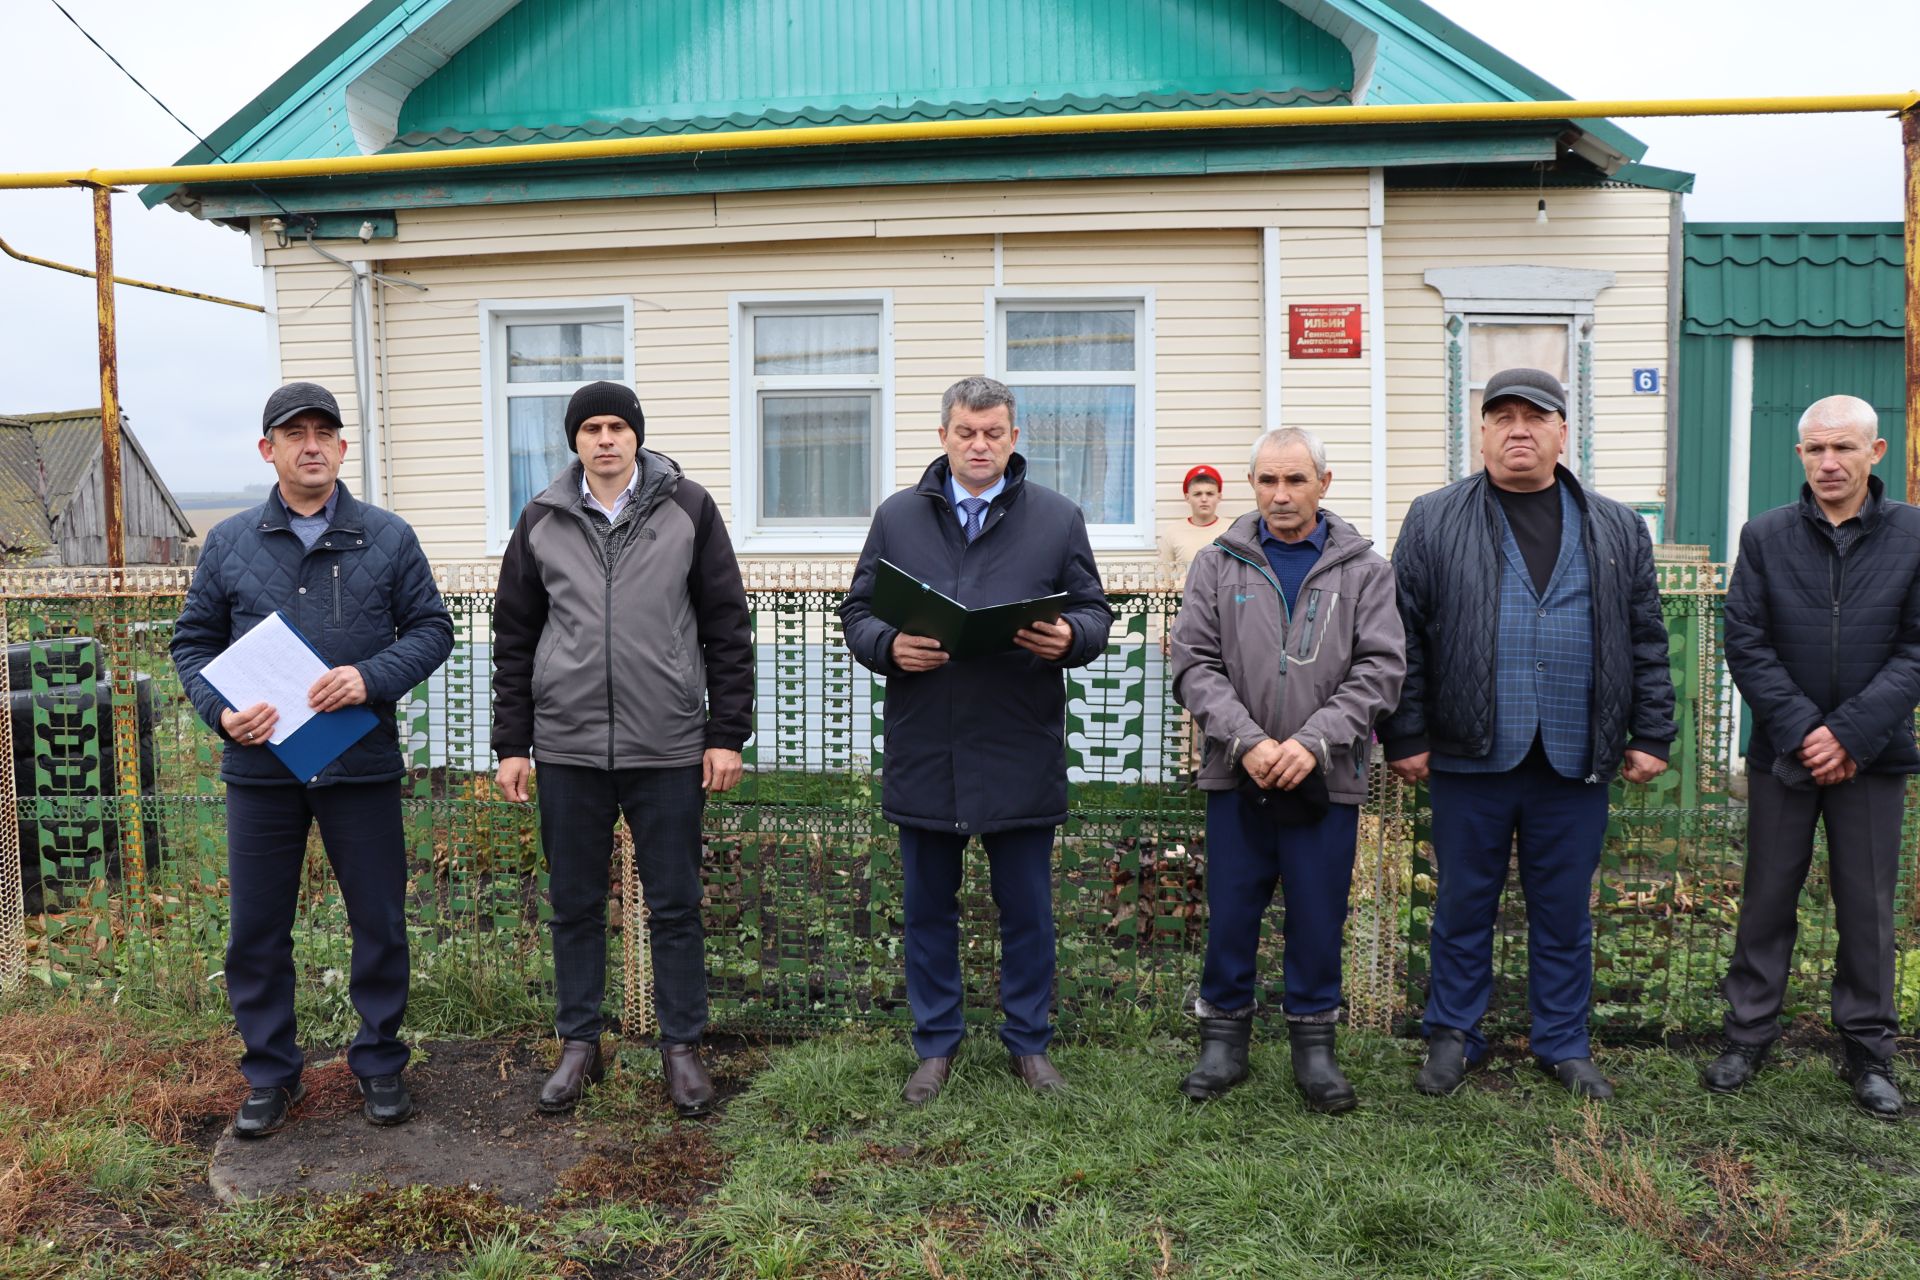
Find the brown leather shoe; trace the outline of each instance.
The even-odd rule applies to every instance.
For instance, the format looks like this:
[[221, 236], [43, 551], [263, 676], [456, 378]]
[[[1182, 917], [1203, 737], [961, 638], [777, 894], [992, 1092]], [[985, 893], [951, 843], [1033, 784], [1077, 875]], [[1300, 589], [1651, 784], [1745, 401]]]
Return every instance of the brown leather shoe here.
[[664, 1076], [668, 1092], [677, 1113], [684, 1118], [708, 1114], [715, 1094], [712, 1081], [700, 1058], [697, 1046], [688, 1044], [663, 1044], [661, 1048]]
[[1065, 1089], [1066, 1082], [1045, 1053], [1027, 1055], [1010, 1055], [1009, 1060], [1010, 1069], [1030, 1088], [1036, 1092], [1046, 1093]]
[[949, 1077], [951, 1065], [951, 1057], [930, 1057], [921, 1060], [902, 1089], [901, 1099], [912, 1106], [922, 1106], [929, 1102], [941, 1092]]
[[538, 1100], [539, 1110], [549, 1113], [562, 1113], [572, 1110], [582, 1097], [588, 1083], [598, 1084], [604, 1079], [605, 1069], [599, 1039], [590, 1040], [563, 1039], [559, 1063], [541, 1089]]

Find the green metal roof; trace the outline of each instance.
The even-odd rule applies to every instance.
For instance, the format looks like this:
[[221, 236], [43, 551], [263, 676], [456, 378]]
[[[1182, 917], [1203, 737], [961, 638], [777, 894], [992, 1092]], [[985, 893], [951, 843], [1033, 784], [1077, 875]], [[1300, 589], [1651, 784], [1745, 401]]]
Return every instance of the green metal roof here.
[[[494, 145], [521, 140], [897, 120], [1366, 101], [1380, 103], [1549, 100], [1567, 95], [1414, 0], [731, 0], [375, 0], [253, 102], [183, 160], [268, 159]], [[1579, 121], [1574, 150], [1609, 172], [1645, 153], [1643, 144], [1604, 121]], [[339, 188], [326, 182], [267, 184], [291, 202]], [[195, 207], [174, 188], [155, 187], [141, 198]], [[1457, 126], [1426, 126], [1436, 138], [1472, 133]], [[802, 164], [832, 164], [823, 149], [802, 157]]]
[[1898, 337], [1903, 331], [1904, 285], [1902, 227], [1897, 223], [1697, 223], [1686, 226], [1685, 243], [1683, 332], [1698, 335]]
[[1177, 106], [1186, 95], [1272, 91], [1284, 97], [1313, 90], [1315, 102], [1345, 101], [1352, 84], [1352, 59], [1340, 41], [1274, 0], [952, 0], [935, 6], [888, 0], [650, 0], [520, 0], [409, 95], [397, 121], [400, 134], [563, 127], [628, 118], [677, 131], [672, 122], [709, 120], [713, 129], [1008, 113], [1041, 114], [1069, 99], [1164, 97]]

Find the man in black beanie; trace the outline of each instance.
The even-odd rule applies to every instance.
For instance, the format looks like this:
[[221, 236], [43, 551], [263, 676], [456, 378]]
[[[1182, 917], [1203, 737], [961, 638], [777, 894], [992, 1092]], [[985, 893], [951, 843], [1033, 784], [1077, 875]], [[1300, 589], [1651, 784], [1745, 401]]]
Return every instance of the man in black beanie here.
[[703, 793], [725, 793], [742, 777], [741, 750], [752, 729], [753, 660], [745, 590], [730, 540], [712, 497], [670, 458], [643, 448], [645, 417], [632, 389], [599, 381], [573, 394], [565, 418], [568, 441], [580, 458], [524, 507], [503, 557], [493, 623], [494, 705], [492, 743], [499, 760], [497, 784], [508, 801], [526, 802], [533, 759], [539, 759], [541, 836], [549, 866], [560, 1061], [538, 1097], [542, 1111], [567, 1112], [604, 1073], [600, 1043], [607, 957], [606, 915], [613, 826], [623, 811], [635, 836], [635, 858], [650, 915], [655, 1004], [667, 1091], [680, 1115], [700, 1115], [710, 1108], [714, 1090], [697, 1050], [708, 1019], [700, 870]]

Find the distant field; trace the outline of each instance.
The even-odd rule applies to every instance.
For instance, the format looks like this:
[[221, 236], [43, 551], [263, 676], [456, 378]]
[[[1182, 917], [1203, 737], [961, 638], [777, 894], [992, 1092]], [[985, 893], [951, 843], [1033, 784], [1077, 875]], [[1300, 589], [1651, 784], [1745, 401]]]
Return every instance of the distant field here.
[[200, 543], [212, 527], [229, 516], [248, 509], [258, 503], [234, 503], [227, 505], [192, 506], [182, 503], [182, 509], [194, 528], [192, 543]]

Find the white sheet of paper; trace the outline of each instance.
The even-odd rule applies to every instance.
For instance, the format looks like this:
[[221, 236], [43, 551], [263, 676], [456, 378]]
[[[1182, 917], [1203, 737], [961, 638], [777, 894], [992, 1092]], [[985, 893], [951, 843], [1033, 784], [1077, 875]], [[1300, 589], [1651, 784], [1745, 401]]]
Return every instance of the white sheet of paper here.
[[269, 740], [277, 745], [309, 721], [315, 714], [308, 704], [308, 689], [329, 670], [322, 661], [286, 622], [278, 611], [264, 619], [203, 668], [201, 675], [237, 709], [243, 710], [264, 701], [279, 713]]

